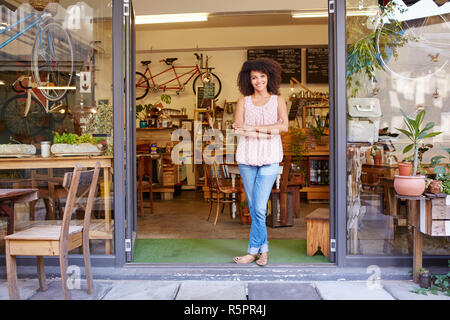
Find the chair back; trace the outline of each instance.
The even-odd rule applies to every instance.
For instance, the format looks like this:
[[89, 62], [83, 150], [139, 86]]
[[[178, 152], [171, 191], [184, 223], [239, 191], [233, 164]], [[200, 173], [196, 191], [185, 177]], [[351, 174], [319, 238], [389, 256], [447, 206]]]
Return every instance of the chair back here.
[[137, 158], [137, 169], [138, 177], [140, 177], [141, 178], [145, 176], [152, 177], [152, 159], [151, 155], [138, 155]]
[[[98, 162], [93, 170], [83, 170], [80, 164], [76, 165], [73, 172], [66, 172], [64, 176], [63, 185], [64, 188], [68, 189], [68, 193], [61, 229], [61, 242], [67, 240], [71, 218], [74, 210], [80, 207], [84, 209], [83, 231], [85, 234], [84, 236], [88, 237], [91, 213], [92, 208], [97, 187], [100, 169], [100, 163]], [[80, 202], [88, 193], [86, 205], [85, 206]]]
[[214, 178], [212, 165], [205, 163], [204, 166], [204, 171], [207, 185], [211, 192], [217, 190], [217, 185], [215, 180]]
[[214, 161], [212, 165], [214, 176], [214, 180], [216, 185], [219, 190], [219, 191], [223, 191], [222, 188], [226, 185], [227, 179], [229, 182], [230, 178], [230, 174], [229, 173], [222, 164], [218, 164]]

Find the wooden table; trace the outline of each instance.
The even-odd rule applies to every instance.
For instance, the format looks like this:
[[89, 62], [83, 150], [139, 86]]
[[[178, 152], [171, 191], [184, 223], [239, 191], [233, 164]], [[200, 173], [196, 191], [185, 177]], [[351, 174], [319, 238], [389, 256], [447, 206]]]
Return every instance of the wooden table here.
[[8, 216], [7, 229], [7, 235], [14, 233], [14, 203], [26, 203], [38, 199], [38, 189], [0, 189], [0, 209], [4, 214]]
[[106, 240], [105, 245], [105, 250], [106, 254], [111, 254], [111, 242], [113, 238], [113, 222], [111, 218], [110, 192], [111, 184], [110, 184], [113, 165], [113, 155], [108, 156], [80, 156], [60, 157], [54, 156], [46, 158], [39, 156], [16, 158], [0, 158], [0, 170], [36, 169], [74, 168], [78, 162], [83, 167], [94, 167], [96, 162], [100, 162], [100, 166], [104, 171], [104, 182], [103, 195], [105, 203], [105, 218], [102, 225], [92, 226], [90, 234], [90, 239], [99, 239]]

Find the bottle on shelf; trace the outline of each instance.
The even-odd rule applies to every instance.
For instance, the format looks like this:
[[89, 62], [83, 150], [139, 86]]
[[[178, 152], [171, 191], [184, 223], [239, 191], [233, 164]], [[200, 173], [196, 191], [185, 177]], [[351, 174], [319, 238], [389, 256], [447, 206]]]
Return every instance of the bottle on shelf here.
[[316, 183], [317, 185], [321, 185], [323, 181], [322, 180], [323, 176], [322, 175], [321, 165], [322, 167], [322, 161], [318, 160], [320, 161], [316, 161]]
[[317, 161], [313, 160], [311, 161], [310, 170], [310, 180], [309, 178], [310, 185], [315, 185], [316, 183], [316, 177], [315, 162]]

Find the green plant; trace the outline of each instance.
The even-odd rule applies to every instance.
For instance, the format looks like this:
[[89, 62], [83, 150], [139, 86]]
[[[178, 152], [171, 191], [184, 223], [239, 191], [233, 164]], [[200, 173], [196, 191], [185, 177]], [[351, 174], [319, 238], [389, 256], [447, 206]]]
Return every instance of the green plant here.
[[406, 146], [403, 150], [403, 154], [405, 154], [412, 150], [413, 152], [413, 171], [412, 175], [416, 175], [419, 162], [419, 143], [424, 139], [433, 137], [438, 135], [443, 132], [429, 132], [435, 126], [434, 122], [429, 122], [422, 128], [422, 123], [426, 114], [424, 108], [417, 113], [416, 119], [409, 118], [403, 110], [401, 110], [403, 117], [404, 122], [406, 125], [406, 129], [395, 128], [399, 131], [404, 134], [410, 139], [412, 143]]
[[88, 143], [96, 145], [98, 142], [98, 138], [96, 138], [89, 134], [84, 134], [80, 136], [76, 134], [72, 133], [65, 133], [59, 134], [58, 132], [54, 132], [54, 136], [53, 143], [56, 144], [74, 144], [78, 145], [82, 143]]
[[300, 129], [290, 127], [289, 132], [291, 139], [289, 146], [289, 150], [292, 155], [294, 155], [295, 156], [291, 159], [296, 165], [300, 167], [302, 163], [303, 157], [303, 156], [306, 152], [305, 144], [304, 144], [306, 140], [306, 134]]
[[241, 201], [240, 203], [240, 207], [243, 208], [244, 208], [248, 205], [246, 201]]
[[[382, 55], [383, 59], [387, 58], [387, 51], [391, 51], [395, 59], [398, 56], [397, 49], [405, 45], [410, 40], [402, 33], [401, 23], [393, 18], [395, 11], [404, 12], [404, 9], [399, 9], [397, 3], [393, 1], [389, 1], [388, 5], [379, 5], [379, 13], [376, 17], [378, 24], [377, 28], [371, 28], [367, 25], [372, 25], [376, 22], [367, 23], [368, 16], [351, 17], [347, 23], [347, 39], [349, 44], [347, 48], [346, 76], [347, 80], [347, 87], [352, 89], [351, 96], [356, 96], [361, 82], [354, 76], [359, 75], [365, 75], [371, 81], [376, 82], [375, 70], [384, 70], [383, 66], [380, 62], [379, 55]], [[381, 30], [382, 23], [379, 22], [389, 19], [389, 26], [385, 25]], [[377, 53], [377, 35], [379, 40], [379, 53]]]
[[[433, 170], [436, 174], [436, 179], [438, 180], [442, 180], [444, 181], [450, 179], [450, 165], [449, 163], [445, 164], [442, 164], [441, 160], [445, 158], [446, 158], [446, 157], [441, 155], [438, 155], [431, 158], [431, 162], [430, 165], [433, 169]], [[450, 161], [450, 148], [443, 148], [443, 150], [447, 152], [447, 158], [448, 161]]]
[[151, 110], [159, 106], [162, 106], [162, 102], [169, 104], [171, 103], [171, 96], [170, 96], [166, 94], [161, 94], [160, 99], [150, 104], [143, 104], [145, 105], [140, 104], [136, 105], [136, 117], [141, 121], [145, 121], [150, 114]]
[[[445, 274], [431, 274], [431, 280], [432, 284], [430, 288], [428, 289], [423, 288], [415, 287], [409, 292], [412, 292], [418, 294], [428, 295], [427, 293], [429, 292], [435, 295], [438, 295], [438, 292], [441, 292], [448, 296], [450, 296], [450, 271], [449, 271]], [[448, 266], [450, 269], [450, 260], [448, 260]]]
[[311, 124], [310, 127], [312, 129], [313, 133], [313, 135], [315, 135], [317, 143], [318, 144], [320, 144], [321, 137], [324, 135], [325, 130], [325, 126], [322, 126], [322, 124], [319, 116], [314, 118], [316, 126]]

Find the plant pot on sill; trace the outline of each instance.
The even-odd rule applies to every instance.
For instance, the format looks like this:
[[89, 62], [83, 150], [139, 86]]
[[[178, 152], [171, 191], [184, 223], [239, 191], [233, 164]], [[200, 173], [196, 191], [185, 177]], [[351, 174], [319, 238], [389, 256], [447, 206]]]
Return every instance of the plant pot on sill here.
[[422, 195], [425, 190], [425, 176], [420, 175], [412, 176], [407, 176], [395, 175], [394, 182], [394, 188], [397, 194], [405, 196], [418, 196]]
[[402, 176], [409, 176], [411, 175], [412, 167], [412, 163], [410, 162], [400, 162], [399, 164], [398, 162], [399, 175]]
[[148, 126], [148, 122], [145, 120], [141, 120], [139, 123], [139, 127], [142, 128], [147, 128]]

